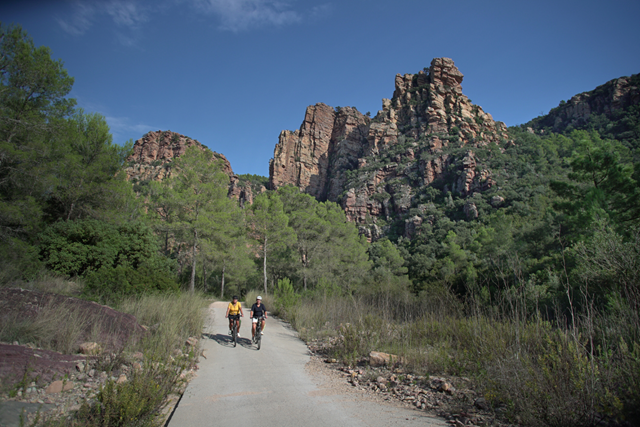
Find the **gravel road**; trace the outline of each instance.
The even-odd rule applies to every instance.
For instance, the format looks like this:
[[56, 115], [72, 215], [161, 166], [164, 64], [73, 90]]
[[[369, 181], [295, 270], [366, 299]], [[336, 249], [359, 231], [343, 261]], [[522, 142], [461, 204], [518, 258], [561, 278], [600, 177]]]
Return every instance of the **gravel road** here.
[[228, 334], [228, 321], [224, 318], [227, 302], [215, 302], [210, 307], [210, 318], [201, 345], [206, 353], [206, 359], [201, 358], [198, 374], [188, 385], [185, 392], [169, 422], [170, 427], [254, 425], [279, 427], [296, 426], [314, 427], [413, 426], [446, 426], [445, 422], [422, 412], [368, 399], [343, 387], [336, 386], [318, 367], [314, 368], [308, 349], [291, 328], [274, 318], [268, 318], [261, 350], [250, 343], [250, 323], [247, 308], [240, 332], [241, 336], [238, 346], [234, 348]]

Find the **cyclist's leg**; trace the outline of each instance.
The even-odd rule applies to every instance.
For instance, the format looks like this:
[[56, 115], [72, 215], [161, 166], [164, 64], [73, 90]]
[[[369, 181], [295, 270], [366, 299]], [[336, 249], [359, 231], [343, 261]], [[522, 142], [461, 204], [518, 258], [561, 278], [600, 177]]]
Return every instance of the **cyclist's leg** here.
[[257, 322], [255, 320], [257, 319], [252, 319], [252, 338], [255, 337], [256, 328]]
[[262, 334], [264, 334], [265, 324], [266, 323], [264, 318], [262, 318], [261, 321], [261, 330]]

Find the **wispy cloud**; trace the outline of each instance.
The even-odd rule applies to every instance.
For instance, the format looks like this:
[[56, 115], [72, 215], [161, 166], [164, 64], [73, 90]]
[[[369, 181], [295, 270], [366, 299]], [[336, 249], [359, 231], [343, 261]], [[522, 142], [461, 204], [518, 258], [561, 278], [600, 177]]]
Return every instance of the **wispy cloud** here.
[[[73, 13], [69, 16], [65, 18], [56, 18], [57, 22], [64, 31], [74, 36], [80, 36], [85, 34], [95, 23], [100, 16], [108, 16], [117, 26], [126, 31], [137, 31], [141, 29], [141, 25], [149, 20], [149, 10], [138, 2], [119, 0], [99, 1], [101, 0], [76, 0], [72, 2]], [[123, 35], [122, 31], [116, 34], [117, 38], [122, 44], [130, 46], [134, 44], [136, 37]]]
[[300, 23], [304, 20], [324, 18], [334, 10], [331, 3], [318, 4], [304, 11], [295, 11], [290, 1], [276, 0], [157, 0], [150, 2], [143, 0], [71, 0], [72, 14], [63, 18], [57, 18], [57, 22], [64, 31], [75, 36], [81, 36], [97, 24], [99, 18], [107, 17], [117, 26], [116, 39], [125, 46], [134, 46], [145, 24], [152, 19], [154, 14], [166, 13], [175, 8], [182, 8], [186, 5], [202, 15], [215, 16], [219, 22], [219, 29], [237, 33], [267, 27], [280, 27]]
[[148, 17], [147, 11], [142, 7], [135, 3], [128, 1], [111, 1], [104, 4], [105, 12], [110, 15], [115, 23], [119, 25], [134, 28], [147, 21]]
[[77, 0], [74, 4], [75, 11], [72, 16], [66, 19], [56, 18], [57, 21], [63, 30], [72, 35], [77, 36], [84, 34], [93, 24], [93, 20], [97, 12], [95, 5], [91, 3], [83, 3]]
[[332, 13], [334, 8], [332, 4], [328, 3], [324, 4], [320, 5], [314, 6], [311, 10], [310, 16], [315, 19], [319, 19], [324, 18], [328, 16]]
[[239, 32], [249, 30], [257, 27], [272, 26], [283, 26], [298, 23], [302, 21], [302, 16], [297, 12], [291, 9], [290, 4], [276, 0], [193, 0], [194, 6], [205, 13], [217, 15], [221, 22], [220, 29], [235, 32]]

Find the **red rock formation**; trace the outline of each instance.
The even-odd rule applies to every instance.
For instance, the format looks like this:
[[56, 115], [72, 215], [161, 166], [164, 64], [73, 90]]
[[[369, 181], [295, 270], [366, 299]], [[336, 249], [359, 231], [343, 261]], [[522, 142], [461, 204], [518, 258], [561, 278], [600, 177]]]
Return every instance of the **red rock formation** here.
[[[197, 146], [203, 150], [210, 150], [198, 141], [174, 132], [161, 130], [154, 132], [149, 132], [134, 143], [133, 154], [127, 159], [128, 165], [125, 169], [128, 180], [151, 180], [160, 181], [171, 176], [173, 171], [172, 164], [174, 159], [184, 154], [188, 147]], [[223, 170], [230, 178], [229, 189], [229, 197], [236, 198], [243, 207], [245, 203], [252, 204], [253, 200], [251, 185], [241, 185], [237, 177], [233, 172], [230, 163], [224, 155], [216, 152], [212, 152], [214, 158], [222, 162]]]
[[[323, 103], [308, 107], [300, 130], [282, 132], [270, 163], [270, 185], [272, 189], [291, 183], [320, 200], [340, 201], [350, 221], [369, 225], [381, 216], [386, 218], [394, 214], [406, 215], [414, 202], [413, 197], [416, 188], [429, 185], [445, 174], [448, 166], [455, 164], [460, 170], [459, 176], [451, 184], [452, 190], [464, 196], [489, 188], [494, 184], [488, 170], [476, 171], [477, 165], [472, 149], [508, 139], [506, 125], [496, 121], [462, 94], [461, 84], [463, 76], [450, 58], [435, 58], [428, 69], [415, 74], [396, 75], [394, 97], [382, 101], [383, 108], [372, 120], [350, 107], [335, 110]], [[470, 147], [465, 159], [456, 159], [441, 151], [449, 144]], [[402, 142], [404, 150], [377, 168], [378, 158], [390, 148]], [[408, 222], [415, 229], [418, 223], [413, 220]], [[410, 230], [407, 235], [415, 235], [415, 230]], [[410, 137], [414, 142], [407, 148]], [[353, 176], [347, 181], [348, 171]], [[368, 237], [374, 234], [364, 232]]]
[[[183, 154], [187, 148], [195, 145], [204, 150], [209, 150], [199, 142], [188, 137], [171, 131], [159, 131], [154, 132], [150, 131], [134, 143], [133, 152], [127, 159], [129, 165], [125, 169], [129, 180], [136, 178], [140, 180], [154, 180], [159, 181], [171, 175], [171, 164], [173, 160]], [[233, 173], [231, 166], [229, 162], [224, 155], [213, 152], [214, 157], [223, 162], [223, 171], [231, 177]]]
[[297, 186], [303, 191], [321, 200], [335, 200], [343, 190], [344, 179], [343, 172], [354, 168], [361, 154], [363, 133], [370, 119], [350, 107], [341, 108], [337, 112], [331, 107], [321, 103], [307, 107], [304, 121], [298, 131], [282, 131], [270, 162], [270, 188], [275, 189], [283, 185], [290, 184]]
[[[383, 108], [375, 119], [382, 121], [390, 132], [394, 131], [393, 124], [406, 136], [418, 140], [426, 138], [431, 148], [435, 150], [447, 145], [450, 136], [456, 136], [462, 145], [481, 146], [508, 138], [506, 125], [501, 122], [495, 122], [490, 114], [484, 112], [481, 107], [474, 105], [462, 92], [461, 83], [464, 77], [455, 66], [453, 60], [446, 58], [434, 58], [428, 71], [423, 70], [416, 74], [396, 75], [394, 95], [391, 100], [383, 100]], [[375, 153], [379, 144], [374, 135], [370, 135], [371, 152]], [[375, 129], [375, 134], [381, 134], [382, 129]]]

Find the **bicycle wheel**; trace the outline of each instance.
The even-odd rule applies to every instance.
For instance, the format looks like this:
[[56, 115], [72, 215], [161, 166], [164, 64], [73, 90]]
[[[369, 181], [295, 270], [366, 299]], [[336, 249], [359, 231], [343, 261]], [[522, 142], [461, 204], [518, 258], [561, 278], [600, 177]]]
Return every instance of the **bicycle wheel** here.
[[237, 321], [234, 321], [233, 328], [232, 336], [233, 340], [233, 346], [236, 347], [237, 343]]
[[261, 326], [259, 322], [258, 321], [258, 325], [256, 327], [256, 333], [255, 338], [257, 349], [258, 350], [260, 350], [261, 346], [261, 336], [262, 338], [261, 330]]

